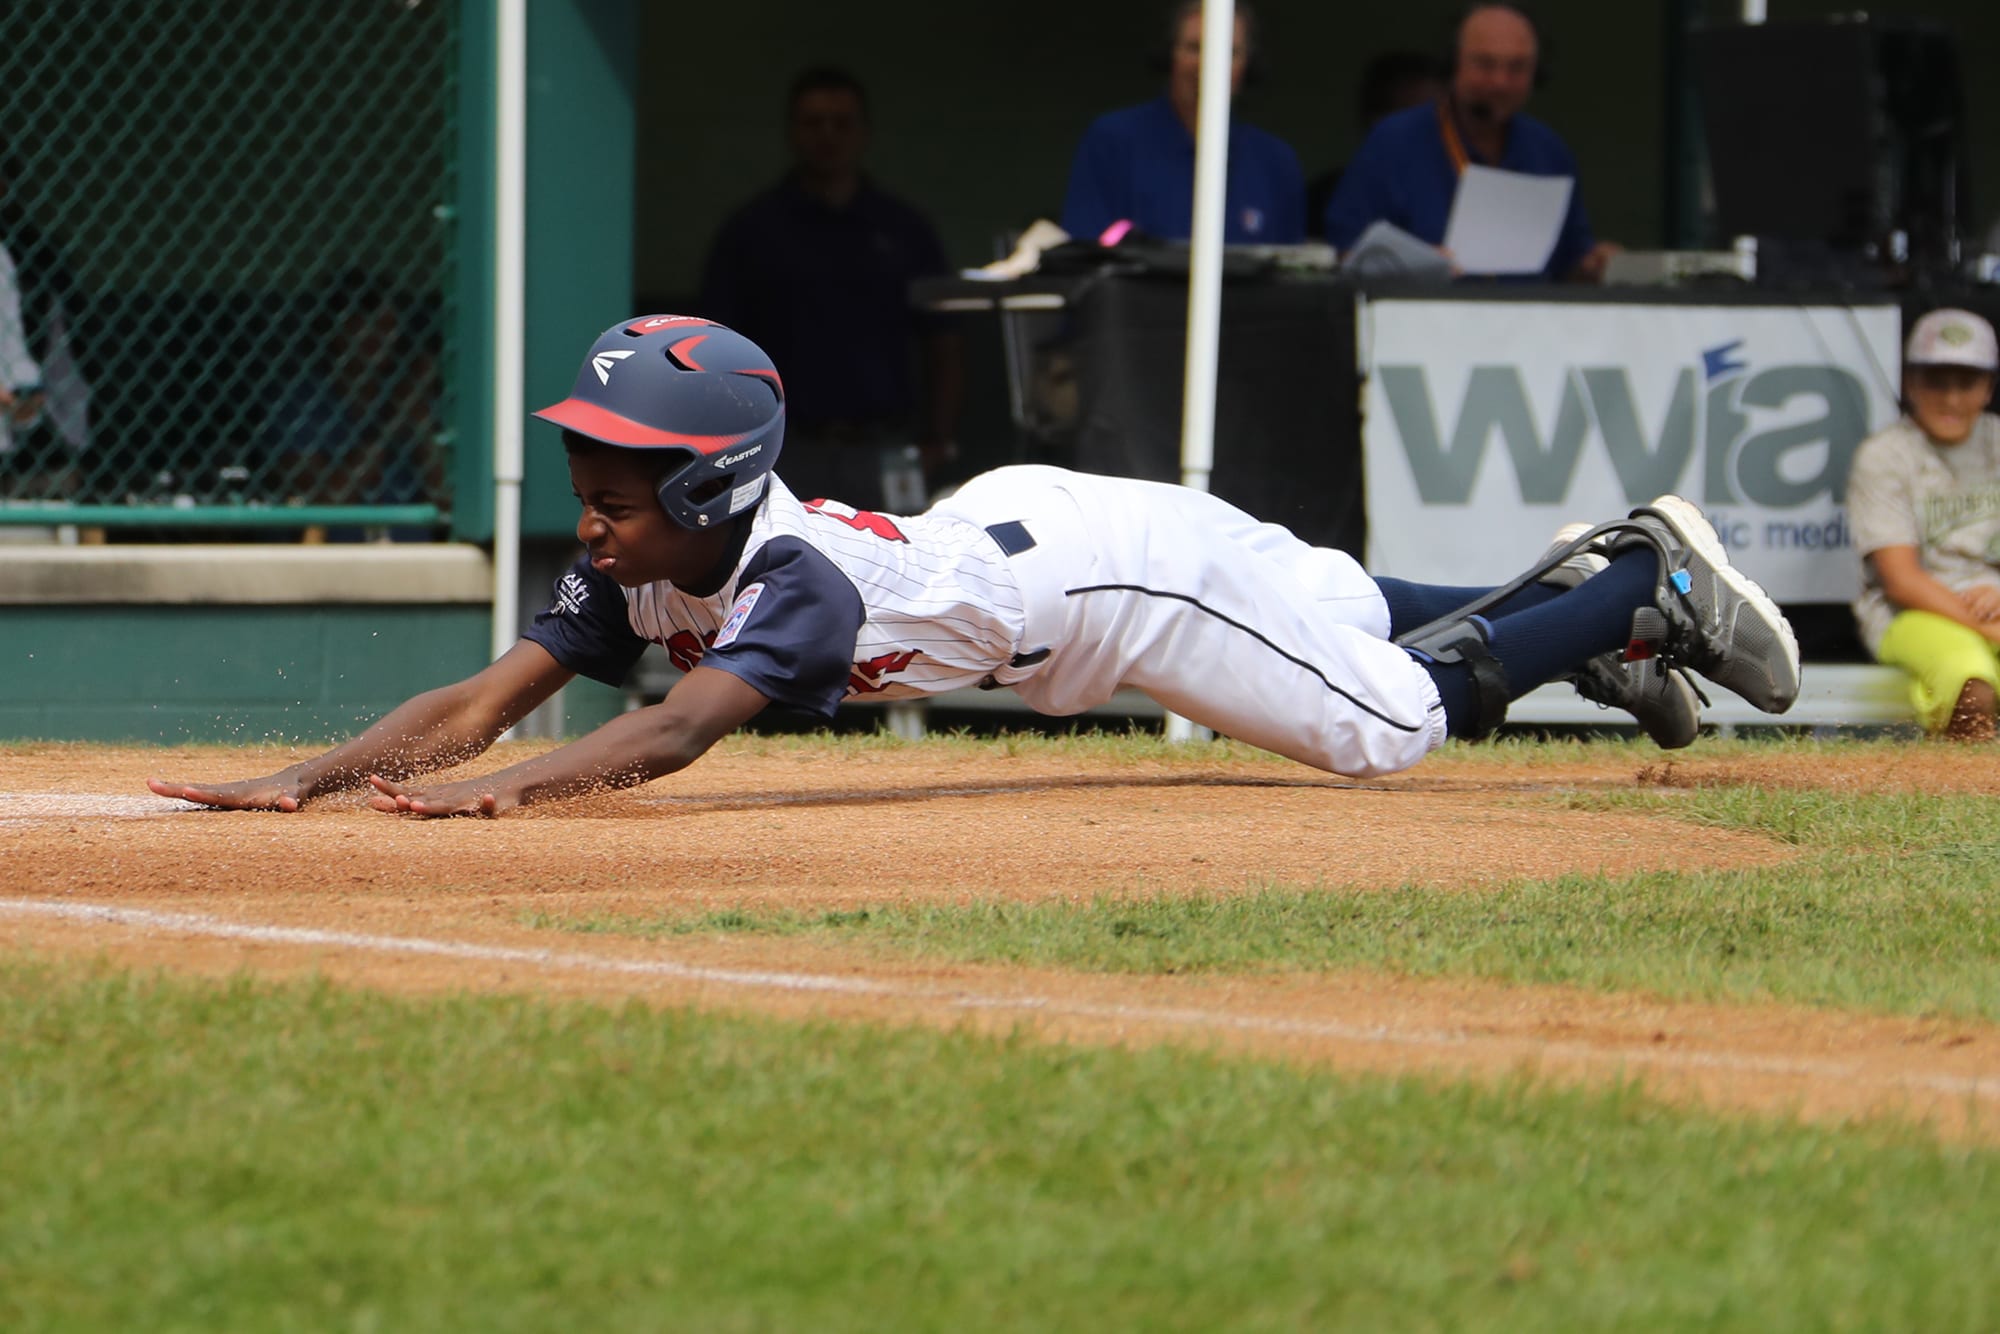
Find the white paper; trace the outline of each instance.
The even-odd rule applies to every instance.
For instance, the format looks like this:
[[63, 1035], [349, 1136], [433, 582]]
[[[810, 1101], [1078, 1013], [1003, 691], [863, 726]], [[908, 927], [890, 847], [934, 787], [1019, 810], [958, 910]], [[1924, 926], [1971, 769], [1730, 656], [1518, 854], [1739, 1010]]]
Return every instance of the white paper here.
[[960, 271], [961, 278], [978, 281], [1008, 281], [1023, 277], [1037, 269], [1042, 252], [1069, 241], [1069, 235], [1055, 224], [1045, 219], [1037, 219], [1019, 237], [1011, 255], [978, 268], [968, 268]]
[[1342, 261], [1343, 270], [1365, 276], [1387, 277], [1391, 276], [1449, 278], [1451, 263], [1441, 250], [1387, 221], [1377, 219], [1359, 236]]
[[1574, 187], [1573, 177], [1531, 175], [1471, 164], [1461, 173], [1443, 243], [1460, 271], [1469, 274], [1534, 274], [1545, 269], [1559, 237]]

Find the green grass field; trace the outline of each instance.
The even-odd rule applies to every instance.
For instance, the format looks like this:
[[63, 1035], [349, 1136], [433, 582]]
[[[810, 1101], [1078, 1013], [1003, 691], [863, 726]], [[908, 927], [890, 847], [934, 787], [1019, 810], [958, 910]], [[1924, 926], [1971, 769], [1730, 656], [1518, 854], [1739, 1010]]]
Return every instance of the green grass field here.
[[506, 999], [398, 1000], [311, 984], [192, 983], [18, 962], [0, 968], [0, 1167], [0, 1329], [39, 1330], [989, 1329], [1981, 1329], [2000, 1321], [2000, 1177], [1993, 1152], [1940, 1147], [1913, 1131], [1835, 1132], [1672, 1112], [1626, 1091], [1588, 1094], [1354, 1078], [1157, 1050], [1137, 1054], [863, 1026], [834, 1027]]
[[[897, 905], [826, 913], [736, 912], [642, 917], [539, 913], [523, 920], [556, 930], [644, 935], [771, 933], [842, 940], [907, 954], [1098, 971], [1146, 972], [1251, 971], [1368, 967], [1424, 976], [1462, 976], [1650, 992], [1677, 1000], [1778, 1000], [1851, 1009], [2000, 1021], [2000, 832], [1991, 798], [1965, 795], [1883, 794], [1714, 787], [1525, 797], [1584, 808], [1638, 810], [1689, 823], [1759, 832], [1800, 849], [1798, 861], [1771, 869], [1579, 876], [1517, 882], [1476, 893], [1422, 886], [1254, 885], [1239, 892], [1168, 898], [1097, 898], [1087, 903]], [[1550, 747], [1544, 753], [1575, 756], [1572, 747]]]
[[[1838, 1129], [1668, 1106], [1637, 1091], [1358, 1076], [1167, 1046], [1135, 1052], [863, 1024], [809, 1023], [513, 997], [401, 998], [313, 982], [206, 981], [0, 953], [0, 1330], [985, 1330], [989, 1329], [1976, 1330], [2000, 1328], [2000, 1153], [1887, 1122]], [[1191, 899], [646, 917], [538, 916], [548, 929], [675, 936], [776, 932], [889, 954], [1136, 973], [1380, 969], [1731, 1000], [1773, 998], [1843, 1009], [2000, 1019], [2000, 843], [1986, 798], [1718, 787], [1583, 790], [1518, 797], [1767, 834], [1800, 852], [1779, 869], [1524, 881], [1473, 894], [1406, 887], [1265, 884]], [[1007, 742], [1109, 765], [1191, 758], [1148, 739]], [[1578, 758], [1575, 746], [1515, 744], [1453, 754], [1450, 764], [1552, 766]], [[852, 754], [899, 743], [839, 738], [747, 743]], [[1699, 757], [1782, 753], [1796, 743], [1701, 743]]]

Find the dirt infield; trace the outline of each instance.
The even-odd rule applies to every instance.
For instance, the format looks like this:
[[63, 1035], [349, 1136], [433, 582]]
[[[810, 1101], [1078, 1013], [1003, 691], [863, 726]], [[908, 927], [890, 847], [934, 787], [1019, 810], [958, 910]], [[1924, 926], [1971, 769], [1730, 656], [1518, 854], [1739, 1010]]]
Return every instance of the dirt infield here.
[[[1096, 763], [962, 746], [810, 756], [748, 740], [721, 748], [688, 773], [634, 792], [485, 821], [427, 823], [369, 812], [358, 797], [325, 801], [297, 815], [204, 813], [145, 793], [145, 776], [213, 780], [277, 767], [281, 753], [45, 747], [0, 751], [0, 945], [208, 973], [309, 974], [398, 991], [492, 989], [997, 1029], [1025, 1027], [1059, 1040], [1136, 1043], [1175, 1041], [1370, 1070], [1485, 1076], [1523, 1072], [1565, 1081], [1637, 1078], [1658, 1095], [1729, 1109], [1792, 1111], [1811, 1118], [1915, 1117], [1955, 1136], [2000, 1139], [2000, 1029], [1969, 1023], [1863, 1017], [1786, 1007], [1694, 1005], [1569, 990], [1346, 973], [1227, 978], [1113, 977], [883, 959], [796, 940], [694, 936], [658, 941], [552, 934], [522, 924], [527, 912], [591, 915], [779, 907], [813, 910], [899, 902], [1219, 892], [1269, 880], [1328, 884], [1343, 893], [1414, 882], [1476, 891], [1509, 878], [1577, 872], [1774, 864], [1792, 854], [1774, 841], [1638, 815], [1571, 810], [1542, 798], [1565, 789], [1700, 784], [1723, 776], [1714, 763], [1635, 763], [1627, 751], [1530, 766], [1440, 762], [1392, 779], [1351, 783], [1264, 758], [1202, 764]], [[1763, 783], [2000, 791], [2000, 776], [1976, 753], [1912, 746], [1839, 759], [1782, 751], [1752, 764]]]

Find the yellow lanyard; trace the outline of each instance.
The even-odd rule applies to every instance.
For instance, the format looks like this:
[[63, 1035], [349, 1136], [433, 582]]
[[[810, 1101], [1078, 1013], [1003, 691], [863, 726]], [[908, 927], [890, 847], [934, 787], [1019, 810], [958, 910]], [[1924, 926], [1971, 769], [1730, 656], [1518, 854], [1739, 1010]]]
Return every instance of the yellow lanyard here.
[[1447, 99], [1441, 97], [1436, 105], [1443, 143], [1457, 174], [1462, 174], [1470, 160], [1458, 131]]

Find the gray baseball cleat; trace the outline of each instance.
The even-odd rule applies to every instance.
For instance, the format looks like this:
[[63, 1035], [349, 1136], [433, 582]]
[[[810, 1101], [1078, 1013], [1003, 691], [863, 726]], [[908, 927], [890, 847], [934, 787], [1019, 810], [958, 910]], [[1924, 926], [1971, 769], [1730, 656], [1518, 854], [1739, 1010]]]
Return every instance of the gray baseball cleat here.
[[1783, 713], [1794, 703], [1800, 689], [1800, 657], [1795, 635], [1777, 606], [1756, 583], [1730, 565], [1720, 539], [1695, 505], [1675, 495], [1665, 495], [1631, 512], [1631, 522], [1607, 537], [1613, 553], [1644, 541], [1662, 555], [1662, 576], [1656, 597], [1657, 618], [1644, 608], [1635, 619], [1634, 640], [1656, 643], [1660, 654], [1671, 665], [1689, 667], [1737, 694], [1765, 713]]
[[[1585, 579], [1603, 570], [1609, 562], [1594, 543], [1575, 552], [1540, 576], [1540, 581], [1568, 588], [1575, 588]], [[1565, 525], [1558, 530], [1537, 565], [1547, 564], [1591, 530], [1593, 525], [1583, 522], [1574, 522]]]
[[1664, 750], [1687, 747], [1699, 736], [1701, 698], [1682, 673], [1654, 658], [1627, 663], [1615, 652], [1591, 659], [1568, 678], [1580, 697], [1598, 704], [1630, 713], [1647, 736]]
[[[1647, 736], [1663, 749], [1682, 749], [1699, 737], [1701, 696], [1683, 674], [1653, 659], [1627, 663], [1619, 652], [1611, 652], [1589, 660], [1575, 672], [1564, 677], [1585, 700], [1630, 713]], [[1550, 569], [1541, 581], [1572, 589], [1608, 564], [1606, 556], [1586, 547]], [[1591, 529], [1590, 523], [1572, 523], [1559, 530], [1542, 560], [1548, 561]]]

